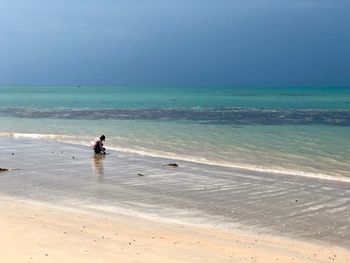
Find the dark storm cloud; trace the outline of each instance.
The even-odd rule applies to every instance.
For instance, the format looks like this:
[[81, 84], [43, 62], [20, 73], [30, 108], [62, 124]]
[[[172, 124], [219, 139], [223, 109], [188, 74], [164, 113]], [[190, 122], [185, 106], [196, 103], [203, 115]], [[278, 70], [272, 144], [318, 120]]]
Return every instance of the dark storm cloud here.
[[134, 0], [126, 1], [101, 1], [83, 0], [63, 1], [6, 0], [0, 2], [1, 15], [0, 20], [0, 84], [20, 85], [140, 85], [144, 86], [159, 85], [181, 85], [282, 86], [350, 86], [350, 63], [349, 4], [345, 1], [295, 1], [230, 1], [226, 0], [150, 1]]

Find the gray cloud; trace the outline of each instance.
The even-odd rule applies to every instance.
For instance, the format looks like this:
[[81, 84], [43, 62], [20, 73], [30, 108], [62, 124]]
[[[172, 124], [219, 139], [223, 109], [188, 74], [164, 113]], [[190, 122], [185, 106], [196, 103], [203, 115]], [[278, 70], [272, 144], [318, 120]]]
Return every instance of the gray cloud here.
[[153, 1], [133, 0], [127, 1], [59, 0], [43, 1], [25, 0], [2, 0], [0, 4], [0, 34], [2, 38], [0, 42], [0, 85], [8, 84], [73, 85], [77, 84], [92, 85], [236, 85], [255, 86], [259, 85], [320, 86], [350, 86], [350, 38], [348, 32], [350, 5], [345, 1], [308, 0], [273, 1], [233, 1], [223, 0]]

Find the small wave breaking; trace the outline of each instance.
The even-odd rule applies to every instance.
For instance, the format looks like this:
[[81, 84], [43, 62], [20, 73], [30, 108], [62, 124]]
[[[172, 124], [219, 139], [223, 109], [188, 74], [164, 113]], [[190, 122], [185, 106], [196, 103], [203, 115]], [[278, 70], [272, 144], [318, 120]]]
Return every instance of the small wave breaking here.
[[[267, 173], [279, 175], [283, 175], [300, 176], [319, 179], [328, 180], [347, 182], [350, 182], [350, 178], [342, 176], [334, 176], [323, 173], [316, 173], [306, 172], [299, 170], [293, 170], [281, 168], [272, 168], [252, 165], [248, 164], [232, 163], [223, 162], [210, 160], [202, 157], [198, 158], [194, 156], [185, 156], [174, 153], [149, 150], [143, 150], [131, 148], [111, 146], [113, 147], [109, 147], [110, 150], [124, 153], [141, 155], [145, 156], [189, 162], [214, 166], [224, 167], [236, 169], [243, 173], [247, 171], [261, 173]], [[4, 137], [18, 139], [44, 139], [88, 147], [91, 146], [89, 141], [80, 139], [74, 136], [57, 134], [39, 134], [37, 133], [33, 134], [9, 132], [0, 132], [0, 137]]]

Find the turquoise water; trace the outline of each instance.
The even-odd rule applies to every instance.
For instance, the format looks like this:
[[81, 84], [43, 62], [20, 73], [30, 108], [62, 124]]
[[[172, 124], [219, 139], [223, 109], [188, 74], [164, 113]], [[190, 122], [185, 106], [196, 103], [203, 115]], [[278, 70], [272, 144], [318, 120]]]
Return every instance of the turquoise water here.
[[0, 136], [27, 137], [36, 137], [88, 145], [96, 137], [104, 133], [107, 137], [106, 146], [121, 151], [137, 152], [142, 154], [167, 157], [261, 171], [337, 178], [350, 177], [350, 89], [342, 88], [173, 88], [90, 87], [0, 87]]
[[258, 87], [254, 88], [225, 88], [207, 87], [195, 88], [138, 87], [30, 87], [0, 87], [0, 107], [14, 107], [63, 108], [90, 108], [99, 109], [122, 108], [156, 108], [179, 107], [201, 107], [205, 108], [216, 107], [248, 107], [252, 108], [313, 109], [350, 109], [350, 90], [346, 88], [265, 88]]

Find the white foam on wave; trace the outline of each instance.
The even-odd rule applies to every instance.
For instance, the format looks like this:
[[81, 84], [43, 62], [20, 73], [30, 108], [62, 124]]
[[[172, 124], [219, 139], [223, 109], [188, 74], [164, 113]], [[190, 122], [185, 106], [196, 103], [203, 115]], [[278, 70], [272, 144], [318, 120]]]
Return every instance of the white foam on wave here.
[[[267, 173], [281, 175], [285, 175], [300, 176], [319, 179], [346, 182], [350, 182], [350, 178], [342, 176], [337, 177], [322, 173], [314, 173], [295, 170], [285, 169], [279, 169], [275, 168], [273, 169], [265, 167], [251, 165], [230, 163], [209, 160], [203, 157], [187, 156], [179, 155], [175, 153], [150, 150], [148, 149], [143, 150], [131, 148], [119, 147], [112, 146], [107, 148], [113, 151], [135, 154], [159, 158], [163, 158], [174, 159], [179, 161], [183, 161], [203, 164], [224, 167], [232, 168], [241, 170], [248, 171], [263, 173]], [[91, 143], [88, 139], [86, 140], [80, 140], [75, 136], [57, 134], [19, 133], [4, 132], [0, 132], [0, 137], [5, 137], [19, 139], [23, 138], [36, 139], [46, 139], [51, 140], [78, 145], [87, 146], [91, 147]]]
[[184, 156], [178, 155], [174, 153], [156, 152], [145, 151], [126, 148], [113, 147], [109, 147], [109, 149], [121, 152], [130, 153], [148, 156], [160, 158], [166, 158], [189, 162], [204, 164], [209, 165], [218, 166], [237, 169], [246, 171], [250, 171], [262, 173], [268, 173], [272, 174], [285, 175], [300, 176], [319, 179], [338, 181], [346, 182], [350, 182], [350, 178], [344, 177], [342, 176], [336, 177], [322, 173], [313, 173], [301, 171], [285, 169], [271, 169], [264, 167], [257, 166], [251, 165], [240, 164], [228, 163], [216, 161], [212, 161], [204, 158], [200, 158]]
[[32, 139], [52, 139], [57, 140], [67, 138], [72, 138], [72, 136], [55, 134], [47, 134], [29, 133], [25, 133], [7, 132], [0, 132], [0, 137], [14, 138], [17, 139], [25, 138]]
[[86, 145], [85, 143], [76, 141], [77, 137], [75, 136], [66, 135], [62, 134], [47, 134], [31, 133], [27, 133], [7, 132], [0, 132], [0, 137], [4, 137], [18, 139], [31, 139], [36, 140], [34, 139], [44, 140], [48, 140], [78, 145]]

